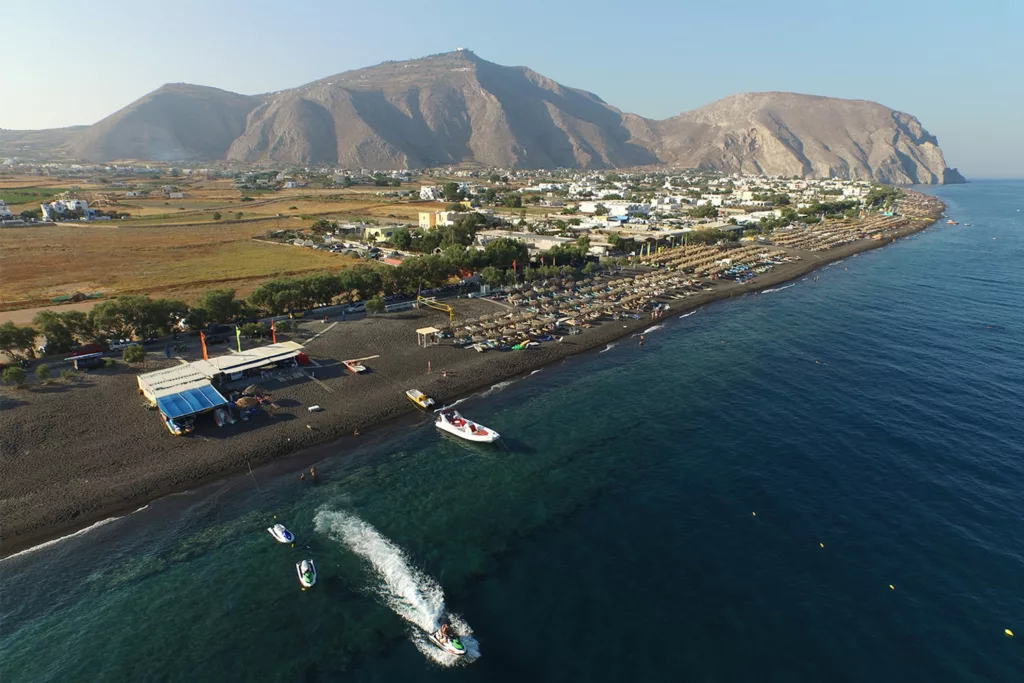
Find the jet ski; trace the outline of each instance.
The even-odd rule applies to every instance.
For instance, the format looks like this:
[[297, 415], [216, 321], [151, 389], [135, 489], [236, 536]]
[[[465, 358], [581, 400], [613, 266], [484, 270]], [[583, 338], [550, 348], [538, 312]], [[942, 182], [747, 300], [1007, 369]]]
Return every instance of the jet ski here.
[[466, 650], [459, 637], [454, 634], [447, 638], [443, 637], [439, 628], [437, 631], [428, 635], [429, 639], [438, 647], [446, 653], [457, 656], [462, 656], [466, 654]]
[[266, 529], [278, 542], [287, 544], [295, 542], [295, 536], [283, 525], [279, 523], [271, 527]]
[[299, 580], [303, 587], [303, 589], [311, 587], [315, 584], [317, 578], [315, 565], [311, 559], [296, 563], [296, 568]]

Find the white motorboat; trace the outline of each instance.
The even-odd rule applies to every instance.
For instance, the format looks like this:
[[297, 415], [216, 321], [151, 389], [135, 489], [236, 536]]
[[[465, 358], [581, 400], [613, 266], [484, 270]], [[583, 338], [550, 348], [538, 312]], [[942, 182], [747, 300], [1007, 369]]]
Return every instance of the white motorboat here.
[[452, 409], [439, 411], [435, 424], [441, 430], [470, 441], [485, 443], [491, 443], [500, 438], [500, 434], [489, 428], [466, 419], [458, 412]]
[[299, 580], [303, 587], [303, 589], [311, 587], [316, 583], [317, 576], [315, 566], [312, 560], [308, 559], [295, 564]]
[[279, 542], [289, 544], [295, 542], [295, 536], [283, 525], [279, 523], [271, 527], [266, 530]]

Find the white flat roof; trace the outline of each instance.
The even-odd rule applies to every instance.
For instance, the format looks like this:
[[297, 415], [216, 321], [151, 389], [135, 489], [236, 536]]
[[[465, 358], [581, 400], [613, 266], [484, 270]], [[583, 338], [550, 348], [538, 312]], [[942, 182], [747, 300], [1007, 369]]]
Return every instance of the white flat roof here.
[[197, 361], [165, 369], [139, 375], [138, 380], [140, 387], [155, 397], [183, 390], [201, 382], [205, 382], [220, 374], [229, 374], [295, 357], [303, 349], [302, 345], [292, 341], [286, 341], [237, 353]]

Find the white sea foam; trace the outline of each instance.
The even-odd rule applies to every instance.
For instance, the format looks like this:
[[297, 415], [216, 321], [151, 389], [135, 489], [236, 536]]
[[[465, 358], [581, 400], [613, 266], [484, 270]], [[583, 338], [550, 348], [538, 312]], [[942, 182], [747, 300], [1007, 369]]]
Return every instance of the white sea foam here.
[[478, 395], [481, 397], [485, 397], [497, 392], [501, 391], [517, 381], [513, 379], [514, 380], [507, 380], [497, 383], [493, 385], [487, 390]]
[[121, 519], [121, 517], [112, 517], [97, 522], [85, 528], [67, 535], [48, 541], [36, 545], [14, 554], [0, 561], [0, 562], [36, 552], [45, 548], [50, 547], [66, 540], [83, 535], [96, 529]]
[[658, 324], [644, 330], [643, 334], [648, 334], [652, 332], [663, 328], [665, 326], [662, 324]]
[[542, 371], [542, 367], [541, 369], [537, 369], [532, 371], [530, 374], [530, 376], [532, 376], [541, 372]]
[[782, 287], [766, 289], [761, 292], [763, 293], [768, 293], [780, 291], [793, 287], [795, 283], [789, 284]]
[[618, 343], [610, 343], [606, 345], [606, 346], [603, 350], [599, 351], [599, 353], [603, 353], [608, 351], [615, 347]]
[[694, 310], [679, 316], [680, 319], [689, 317], [696, 313], [699, 309]]
[[[413, 566], [403, 550], [376, 530], [373, 526], [351, 513], [321, 508], [314, 518], [316, 531], [322, 533], [339, 542], [371, 564], [380, 581], [375, 591], [390, 608], [412, 626], [409, 631], [410, 638], [420, 652], [440, 665], [447, 666], [471, 662], [480, 657], [479, 643], [472, 636], [472, 628], [460, 616], [447, 612], [443, 590], [437, 582]], [[448, 654], [433, 645], [426, 635], [437, 630], [446, 614], [454, 632], [459, 634], [467, 653], [460, 657]]]

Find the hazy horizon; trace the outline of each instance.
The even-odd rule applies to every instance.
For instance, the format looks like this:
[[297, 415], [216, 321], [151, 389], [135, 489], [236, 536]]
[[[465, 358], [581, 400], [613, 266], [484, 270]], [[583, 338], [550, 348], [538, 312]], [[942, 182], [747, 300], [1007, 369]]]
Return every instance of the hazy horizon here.
[[[969, 178], [1024, 177], [1024, 141], [1016, 130], [1024, 95], [1004, 86], [1018, 79], [1011, 31], [1024, 17], [1024, 9], [1005, 1], [980, 12], [947, 0], [927, 4], [927, 13], [874, 0], [859, 4], [857, 14], [805, 0], [767, 7], [750, 0], [739, 0], [727, 9], [647, 1], [623, 7], [605, 1], [554, 6], [529, 0], [511, 10], [442, 0], [429, 7], [400, 1], [379, 7], [344, 7], [318, 0], [282, 9], [263, 0], [211, 4], [184, 0], [171, 11], [117, 0], [104, 0], [85, 8], [67, 0], [7, 9], [8, 25], [41, 26], [58, 14], [64, 26], [87, 26], [93, 17], [103, 14], [105, 31], [86, 40], [49, 41], [40, 53], [35, 31], [11, 34], [7, 54], [26, 54], [28, 67], [0, 72], [0, 87], [7, 97], [0, 111], [0, 129], [40, 129], [93, 124], [164, 84], [184, 82], [248, 94], [270, 93], [385, 61], [401, 61], [466, 47], [488, 61], [530, 68], [567, 86], [591, 91], [618, 109], [654, 119], [664, 119], [739, 92], [778, 91], [873, 101], [915, 116], [939, 141], [948, 163]], [[83, 82], [87, 98], [33, 96], [58, 75], [61, 84]], [[260, 34], [268, 35], [268, 45], [258, 45]], [[239, 31], [253, 40], [238, 41]]]

